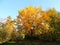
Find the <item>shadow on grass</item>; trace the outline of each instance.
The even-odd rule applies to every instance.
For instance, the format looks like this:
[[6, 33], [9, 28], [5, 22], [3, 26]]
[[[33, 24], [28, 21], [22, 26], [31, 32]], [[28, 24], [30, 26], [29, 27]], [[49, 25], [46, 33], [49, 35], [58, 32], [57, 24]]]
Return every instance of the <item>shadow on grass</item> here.
[[13, 41], [4, 43], [3, 45], [60, 45], [60, 41], [53, 41], [49, 42], [47, 41], [35, 40], [32, 39], [28, 40], [30, 39], [26, 39], [24, 40], [23, 40], [15, 42]]

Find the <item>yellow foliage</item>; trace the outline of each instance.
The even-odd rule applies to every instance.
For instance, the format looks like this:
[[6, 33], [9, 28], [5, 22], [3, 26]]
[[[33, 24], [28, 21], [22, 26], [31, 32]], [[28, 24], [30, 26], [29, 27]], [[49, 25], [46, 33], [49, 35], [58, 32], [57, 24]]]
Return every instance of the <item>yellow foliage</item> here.
[[[27, 8], [22, 9], [24, 10], [19, 10], [19, 14], [17, 18], [17, 20], [22, 20], [17, 22], [19, 22], [18, 25], [21, 21], [23, 25], [22, 28], [26, 30], [32, 30], [30, 29], [36, 30], [33, 28], [38, 27], [36, 28], [42, 28], [40, 29], [44, 28], [49, 29], [50, 27], [49, 23], [52, 19], [51, 16], [58, 17], [57, 14], [58, 16], [58, 14], [55, 9], [52, 9], [45, 11], [42, 10], [42, 7], [37, 8], [37, 7], [30, 6]], [[44, 25], [40, 24], [43, 23], [44, 23]], [[47, 23], [48, 23], [48, 24], [47, 25]], [[36, 27], [34, 27], [34, 26], [35, 26]]]
[[48, 29], [49, 29], [49, 25], [47, 24], [45, 24], [45, 28]]

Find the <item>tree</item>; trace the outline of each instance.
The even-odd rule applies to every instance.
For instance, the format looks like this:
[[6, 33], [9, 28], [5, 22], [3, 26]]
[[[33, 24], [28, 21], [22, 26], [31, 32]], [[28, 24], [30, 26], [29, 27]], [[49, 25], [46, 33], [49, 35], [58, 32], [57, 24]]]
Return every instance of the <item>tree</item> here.
[[[2, 34], [1, 35], [3, 36], [3, 40], [0, 42], [3, 43], [9, 41], [11, 38], [11, 36], [15, 28], [14, 27], [14, 22], [11, 18], [10, 16], [8, 17], [6, 22], [2, 23]], [[5, 37], [5, 38], [4, 39], [4, 37]]]

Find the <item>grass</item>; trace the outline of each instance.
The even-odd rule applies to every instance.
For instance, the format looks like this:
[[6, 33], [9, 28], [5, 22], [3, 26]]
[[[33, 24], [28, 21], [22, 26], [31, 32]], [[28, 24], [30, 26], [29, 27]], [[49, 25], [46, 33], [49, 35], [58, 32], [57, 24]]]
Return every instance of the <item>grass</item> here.
[[2, 44], [5, 45], [60, 45], [60, 42], [55, 42], [57, 41], [51, 42], [44, 41], [36, 40], [23, 40], [15, 42], [13, 41]]

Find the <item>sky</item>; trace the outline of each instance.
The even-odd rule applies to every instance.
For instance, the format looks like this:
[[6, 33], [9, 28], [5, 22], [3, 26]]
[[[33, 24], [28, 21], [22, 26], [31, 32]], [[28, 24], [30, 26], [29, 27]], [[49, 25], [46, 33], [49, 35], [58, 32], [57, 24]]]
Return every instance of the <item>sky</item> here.
[[46, 9], [54, 8], [58, 11], [60, 11], [60, 0], [0, 0], [0, 19], [5, 18], [9, 16], [11, 16], [14, 20], [18, 14], [18, 10], [24, 9], [25, 7], [29, 7], [30, 5], [38, 7], [42, 6], [43, 10], [48, 10]]

